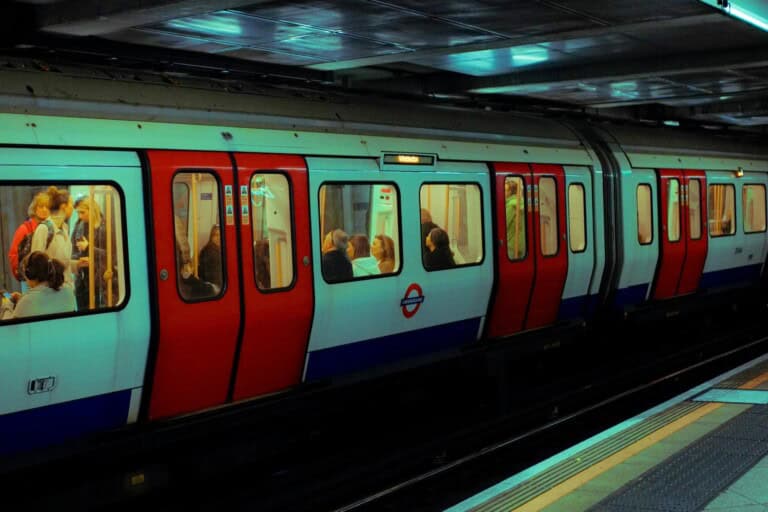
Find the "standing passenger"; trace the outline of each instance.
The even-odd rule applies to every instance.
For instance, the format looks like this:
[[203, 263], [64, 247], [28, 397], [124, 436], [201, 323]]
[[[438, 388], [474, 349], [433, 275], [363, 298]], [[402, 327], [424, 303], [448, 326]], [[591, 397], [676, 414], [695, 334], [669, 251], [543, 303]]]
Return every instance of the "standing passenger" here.
[[11, 270], [14, 276], [17, 280], [22, 282], [22, 291], [27, 287], [23, 275], [20, 271], [18, 250], [19, 245], [27, 234], [34, 234], [35, 230], [40, 223], [49, 217], [50, 213], [50, 198], [45, 192], [41, 192], [35, 195], [28, 208], [28, 219], [21, 224], [16, 231], [13, 237], [8, 255]]
[[72, 245], [70, 241], [69, 228], [66, 222], [74, 210], [72, 198], [67, 190], [51, 186], [46, 193], [50, 198], [50, 219], [53, 225], [54, 235], [48, 244], [49, 223], [42, 223], [37, 226], [32, 239], [32, 251], [42, 251], [52, 258], [59, 260], [65, 267], [64, 277], [66, 282], [73, 284], [74, 280], [71, 270], [77, 263], [71, 261]]
[[362, 277], [380, 274], [378, 264], [378, 260], [374, 257], [370, 255], [370, 247], [368, 239], [365, 235], [354, 235], [350, 237], [347, 253], [352, 264], [354, 277]]
[[102, 222], [102, 213], [97, 203], [88, 197], [81, 197], [75, 203], [75, 208], [78, 214], [78, 218], [73, 231], [72, 259], [76, 262], [75, 293], [79, 310], [87, 310], [89, 306], [89, 267], [91, 262], [88, 258], [90, 242], [87, 237], [89, 232], [89, 223], [93, 222], [94, 275], [96, 279], [94, 289], [95, 306], [99, 308], [108, 307], [110, 301], [107, 300], [108, 282], [113, 280], [111, 305], [115, 304], [117, 290], [115, 256], [116, 250], [114, 236], [112, 242], [112, 268], [107, 268], [107, 258], [106, 229]]

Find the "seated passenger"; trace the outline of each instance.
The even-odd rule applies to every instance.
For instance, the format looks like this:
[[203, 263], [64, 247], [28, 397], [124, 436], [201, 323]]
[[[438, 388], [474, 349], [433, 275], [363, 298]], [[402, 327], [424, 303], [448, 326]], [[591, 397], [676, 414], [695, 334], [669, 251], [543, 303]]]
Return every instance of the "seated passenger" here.
[[425, 243], [430, 251], [424, 260], [424, 265], [427, 270], [439, 270], [451, 268], [456, 266], [452, 252], [449, 246], [449, 238], [447, 232], [440, 228], [433, 228], [425, 239]]
[[380, 234], [375, 236], [373, 243], [371, 246], [371, 253], [377, 260], [380, 273], [393, 273], [395, 264], [395, 254], [394, 241], [387, 235]]
[[354, 277], [362, 277], [379, 274], [378, 260], [374, 257], [370, 255], [370, 247], [368, 239], [365, 235], [354, 235], [350, 238], [347, 253], [352, 263], [353, 273]]
[[76, 301], [72, 283], [65, 283], [65, 265], [58, 260], [49, 257], [45, 252], [35, 251], [29, 255], [24, 263], [24, 270], [29, 290], [19, 298], [14, 309], [11, 305], [13, 301], [2, 301], [0, 318], [6, 319], [74, 312], [76, 311]]
[[439, 226], [432, 221], [432, 217], [430, 212], [425, 208], [420, 209], [421, 228], [422, 254], [424, 259], [429, 251], [429, 250], [424, 241], [431, 230]]
[[334, 248], [322, 254], [322, 273], [327, 282], [338, 282], [353, 279], [353, 274], [352, 265], [348, 258], [347, 253], [348, 237], [347, 233], [340, 229], [335, 229], [330, 234], [330, 239]]
[[269, 239], [264, 239], [262, 240], [257, 240], [254, 244], [255, 276], [256, 282], [258, 287], [263, 290], [271, 289], [270, 259], [269, 244]]
[[221, 251], [221, 240], [220, 229], [218, 225], [213, 225], [210, 231], [208, 243], [202, 249], [199, 256], [199, 277], [204, 280], [216, 285], [220, 290], [223, 285], [223, 273]]

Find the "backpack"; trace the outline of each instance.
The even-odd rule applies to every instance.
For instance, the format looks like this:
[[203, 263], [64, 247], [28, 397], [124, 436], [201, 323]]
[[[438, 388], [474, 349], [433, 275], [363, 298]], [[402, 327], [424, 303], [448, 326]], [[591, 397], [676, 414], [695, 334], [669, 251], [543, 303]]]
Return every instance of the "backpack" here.
[[48, 232], [45, 249], [47, 249], [51, 243], [54, 235], [55, 235], [55, 228], [53, 224], [50, 220], [45, 220], [39, 224], [33, 231], [26, 234], [22, 239], [17, 246], [18, 260], [18, 275], [21, 281], [23, 281], [25, 276], [24, 269], [24, 262], [26, 258], [31, 252], [32, 238], [33, 240], [34, 233], [40, 225], [44, 224], [48, 227]]

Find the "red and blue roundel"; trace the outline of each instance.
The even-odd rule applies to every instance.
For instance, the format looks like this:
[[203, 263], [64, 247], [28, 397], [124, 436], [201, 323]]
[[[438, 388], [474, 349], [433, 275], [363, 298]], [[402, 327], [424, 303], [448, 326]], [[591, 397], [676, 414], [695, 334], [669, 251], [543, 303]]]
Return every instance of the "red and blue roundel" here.
[[425, 299], [420, 285], [412, 282], [406, 290], [405, 295], [401, 301], [401, 307], [403, 315], [407, 318], [413, 317], [418, 311]]

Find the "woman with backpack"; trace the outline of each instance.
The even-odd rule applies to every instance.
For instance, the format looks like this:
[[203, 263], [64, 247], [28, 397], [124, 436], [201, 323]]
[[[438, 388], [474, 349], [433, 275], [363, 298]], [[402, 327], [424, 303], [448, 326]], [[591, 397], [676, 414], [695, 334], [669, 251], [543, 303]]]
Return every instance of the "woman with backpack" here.
[[[22, 290], [26, 290], [26, 282], [20, 270], [20, 261], [27, 255], [31, 253], [31, 239], [38, 225], [50, 216], [50, 199], [47, 193], [41, 192], [34, 196], [28, 208], [28, 219], [23, 222], [17, 229], [13, 237], [8, 256], [11, 271], [16, 279], [22, 283]], [[21, 258], [19, 252], [20, 247], [22, 252]]]
[[50, 198], [50, 222], [40, 223], [35, 230], [32, 240], [31, 252], [42, 251], [52, 258], [59, 260], [65, 267], [64, 275], [66, 283], [73, 283], [73, 276], [71, 270], [73, 264], [71, 260], [72, 248], [67, 221], [74, 210], [73, 201], [68, 191], [51, 185], [46, 193]]

